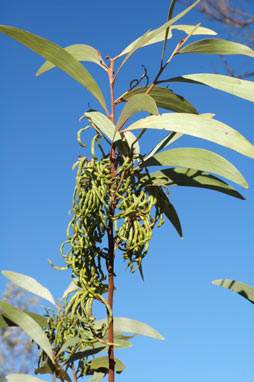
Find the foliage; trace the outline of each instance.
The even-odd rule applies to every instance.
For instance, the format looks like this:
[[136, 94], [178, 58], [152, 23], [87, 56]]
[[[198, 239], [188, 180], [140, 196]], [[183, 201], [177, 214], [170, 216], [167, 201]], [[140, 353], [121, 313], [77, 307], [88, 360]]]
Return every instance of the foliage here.
[[[0, 381], [3, 381], [5, 376], [11, 373], [30, 373], [34, 368], [38, 355], [38, 351], [27, 335], [20, 328], [8, 326], [3, 328], [0, 324], [0, 339], [1, 343], [0, 358]], [[23, 311], [27, 311], [36, 308], [39, 299], [35, 296], [31, 296], [24, 290], [12, 283], [8, 283], [6, 289], [2, 295], [3, 300]]]
[[[254, 9], [252, 0], [240, 1], [242, 0], [201, 0], [197, 8], [200, 13], [206, 16], [208, 20], [211, 20], [222, 26], [227, 35], [236, 40], [244, 43], [253, 48], [254, 34]], [[251, 66], [248, 68], [248, 63], [246, 60], [244, 67], [244, 71], [239, 72], [239, 68], [234, 68], [234, 63], [222, 56], [222, 63], [226, 71], [230, 76], [234, 76], [242, 79], [245, 78], [249, 78], [254, 76], [254, 72]], [[191, 4], [192, 0], [177, 0], [181, 3], [187, 6]], [[240, 29], [242, 33], [238, 33]]]
[[215, 285], [221, 286], [236, 293], [240, 295], [249, 301], [253, 304], [254, 304], [254, 288], [249, 285], [238, 281], [226, 279], [222, 279], [218, 280], [215, 280], [211, 282]]
[[[114, 349], [131, 346], [130, 339], [135, 335], [144, 335], [163, 340], [161, 335], [146, 324], [127, 318], [114, 317], [112, 311], [114, 292], [114, 260], [116, 253], [121, 254], [132, 274], [138, 270], [143, 279], [142, 261], [147, 254], [154, 229], [161, 227], [166, 217], [182, 238], [182, 229], [180, 220], [169, 196], [170, 185], [209, 188], [244, 200], [239, 192], [219, 177], [247, 188], [247, 182], [234, 165], [220, 155], [205, 149], [184, 147], [163, 150], [184, 135], [195, 137], [221, 145], [254, 159], [254, 146], [236, 130], [213, 118], [213, 113], [201, 114], [183, 97], [174, 93], [164, 85], [174, 81], [200, 84], [224, 91], [252, 102], [253, 83], [231, 77], [208, 74], [193, 74], [172, 78], [162, 77], [174, 56], [190, 53], [207, 54], [241, 55], [254, 58], [254, 51], [245, 45], [211, 37], [186, 44], [193, 35], [217, 35], [213, 30], [196, 26], [174, 24], [198, 4], [199, 0], [179, 14], [172, 18], [175, 0], [171, 0], [167, 22], [157, 29], [147, 32], [129, 45], [114, 58], [107, 57], [107, 65], [95, 48], [80, 44], [64, 48], [31, 33], [14, 27], [0, 26], [0, 31], [23, 44], [47, 60], [37, 73], [39, 75], [56, 66], [85, 87], [98, 102], [102, 110], [87, 110], [79, 120], [87, 122], [78, 133], [78, 142], [84, 150], [83, 135], [91, 128], [95, 135], [91, 142], [91, 148], [72, 167], [77, 171], [70, 222], [67, 228], [67, 238], [60, 249], [64, 265], [57, 266], [50, 262], [51, 266], [62, 271], [71, 269], [72, 281], [57, 305], [48, 289], [29, 276], [5, 270], [4, 275], [18, 285], [45, 299], [52, 304], [54, 308], [47, 308], [44, 316], [29, 314], [1, 300], [0, 306], [3, 311], [1, 318], [2, 326], [17, 325], [37, 343], [41, 350], [38, 367], [34, 374], [52, 374], [54, 378], [70, 381], [72, 374], [75, 381], [82, 377], [92, 377], [91, 381], [99, 381], [107, 375], [109, 382], [113, 382], [115, 372], [120, 373], [126, 368], [114, 355]], [[114, 87], [122, 67], [139, 48], [163, 41], [162, 55], [158, 67], [158, 72], [151, 84], [139, 86], [143, 78], [148, 79], [146, 71], [140, 80], [134, 81], [118, 99], [114, 94]], [[107, 72], [109, 81], [110, 111], [97, 82], [79, 61], [91, 61]], [[141, 137], [150, 130], [154, 131], [156, 146], [146, 155], [147, 149], [141, 146]], [[168, 51], [167, 45], [174, 29], [179, 29], [188, 35]], [[150, 115], [131, 123], [128, 119], [140, 112]], [[12, 374], [7, 378], [11, 381], [23, 380], [25, 376]], [[101, 306], [107, 318], [95, 320]], [[115, 116], [115, 108], [121, 104], [123, 106], [117, 122]], [[161, 141], [158, 136], [158, 132], [167, 132]], [[160, 166], [159, 171], [149, 171], [152, 166]], [[114, 64], [123, 58], [116, 71]], [[108, 356], [101, 356], [101, 352], [107, 352]], [[106, 291], [109, 298], [103, 297]]]

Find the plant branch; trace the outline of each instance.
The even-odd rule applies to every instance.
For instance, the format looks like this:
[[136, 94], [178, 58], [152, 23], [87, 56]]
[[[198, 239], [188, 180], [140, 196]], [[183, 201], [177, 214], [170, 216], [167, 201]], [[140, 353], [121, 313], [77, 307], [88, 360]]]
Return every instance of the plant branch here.
[[73, 374], [74, 382], [77, 382], [77, 373], [75, 369], [74, 364], [72, 364], [72, 370]]
[[[112, 189], [111, 194], [110, 216], [108, 224], [108, 228], [107, 232], [108, 236], [108, 266], [107, 264], [108, 272], [108, 304], [113, 312], [114, 283], [114, 267], [115, 245], [114, 235], [113, 228], [113, 222], [112, 217], [114, 216], [115, 206], [115, 195]], [[111, 113], [110, 118], [113, 123], [115, 122], [115, 114], [114, 91], [114, 63], [114, 59], [110, 59], [110, 65], [108, 73], [109, 77], [111, 100]], [[109, 373], [108, 378], [108, 382], [114, 382], [115, 372], [114, 347], [113, 345], [109, 345], [108, 350]], [[111, 177], [114, 178], [116, 174], [115, 155], [115, 146], [112, 142], [110, 155], [111, 165]], [[109, 328], [108, 335], [108, 343], [114, 343], [113, 322], [113, 318]], [[108, 313], [108, 321], [109, 319], [109, 311]]]
[[160, 69], [153, 82], [148, 89], [147, 88], [146, 94], [149, 94], [154, 87], [155, 86], [160, 82], [158, 81], [160, 76], [174, 56], [180, 53], [180, 50], [182, 47], [193, 34], [199, 27], [201, 23], [197, 24], [185, 38], [181, 38], [179, 43], [177, 45], [165, 64], [163, 65], [161, 65]]
[[114, 65], [115, 59], [111, 59], [108, 55], [106, 58], [110, 60], [110, 67], [108, 68], [108, 72], [110, 88], [111, 106], [111, 115], [109, 116], [110, 120], [114, 123], [115, 117], [115, 110], [114, 93], [114, 84], [115, 80], [114, 75]]
[[185, 43], [186, 39], [181, 38], [180, 42], [179, 42], [169, 58], [166, 63], [162, 66], [161, 67], [153, 82], [149, 87], [146, 92], [146, 94], [149, 94], [156, 85], [158, 82], [160, 76], [174, 56], [178, 54], [180, 49], [184, 43]]

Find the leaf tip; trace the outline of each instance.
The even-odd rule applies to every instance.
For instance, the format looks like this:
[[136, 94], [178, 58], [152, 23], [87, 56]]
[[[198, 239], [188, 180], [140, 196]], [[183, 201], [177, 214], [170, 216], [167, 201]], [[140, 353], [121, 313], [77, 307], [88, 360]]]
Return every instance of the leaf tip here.
[[4, 270], [0, 272], [7, 278], [8, 279], [9, 279], [8, 274], [12, 272], [13, 271]]
[[210, 282], [214, 285], [220, 285], [223, 280], [221, 279], [217, 279]]
[[242, 185], [244, 188], [249, 189], [249, 187], [248, 183], [244, 180], [244, 183]]

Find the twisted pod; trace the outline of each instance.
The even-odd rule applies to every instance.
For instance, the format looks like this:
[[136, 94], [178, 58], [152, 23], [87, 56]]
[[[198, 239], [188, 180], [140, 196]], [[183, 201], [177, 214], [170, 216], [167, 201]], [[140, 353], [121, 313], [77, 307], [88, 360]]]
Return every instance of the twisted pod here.
[[[159, 226], [164, 223], [162, 208], [156, 188], [152, 184], [147, 170], [134, 165], [137, 158], [133, 155], [129, 157], [117, 156], [115, 160], [116, 171], [113, 177], [111, 173], [111, 160], [104, 152], [100, 144], [101, 135], [96, 134], [92, 141], [91, 148], [92, 158], [81, 157], [73, 167], [77, 167], [76, 185], [74, 191], [72, 209], [73, 216], [67, 228], [67, 240], [61, 245], [60, 252], [67, 266], [58, 269], [72, 269], [72, 279], [77, 288], [73, 295], [66, 295], [64, 310], [58, 314], [56, 326], [48, 331], [48, 336], [58, 350], [68, 338], [80, 337], [80, 345], [90, 345], [99, 341], [105, 343], [105, 337], [112, 320], [112, 313], [111, 308], [102, 294], [107, 287], [105, 283], [109, 256], [105, 240], [110, 220], [114, 224], [114, 247], [123, 253], [123, 257], [132, 273], [141, 266], [142, 261], [148, 251], [153, 229], [160, 218]], [[93, 308], [94, 300], [105, 305], [109, 319], [107, 323], [98, 328], [94, 323]], [[95, 154], [95, 142], [102, 153], [102, 158], [98, 160]], [[67, 355], [66, 359], [70, 358], [76, 348], [67, 347]], [[83, 148], [81, 133], [90, 127], [79, 130], [78, 141]], [[112, 201], [114, 205], [114, 216], [109, 212]], [[145, 172], [147, 176], [145, 181], [141, 181]]]

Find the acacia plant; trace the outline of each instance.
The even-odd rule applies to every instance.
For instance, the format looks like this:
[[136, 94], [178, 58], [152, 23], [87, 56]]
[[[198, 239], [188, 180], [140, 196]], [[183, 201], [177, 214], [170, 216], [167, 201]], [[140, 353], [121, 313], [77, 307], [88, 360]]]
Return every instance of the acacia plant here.
[[[147, 32], [129, 45], [114, 58], [107, 56], [105, 62], [97, 50], [90, 46], [79, 44], [63, 48], [29, 32], [11, 26], [0, 26], [1, 32], [25, 45], [47, 60], [38, 71], [37, 76], [56, 66], [80, 83], [95, 97], [101, 110], [87, 110], [81, 118], [86, 124], [78, 133], [78, 141], [85, 152], [73, 166], [77, 172], [72, 208], [72, 216], [67, 229], [67, 238], [60, 248], [64, 266], [50, 265], [59, 270], [71, 269], [73, 279], [57, 305], [48, 290], [31, 277], [10, 271], [3, 271], [5, 276], [20, 286], [51, 302], [54, 308], [47, 308], [44, 316], [21, 311], [1, 300], [0, 306], [3, 311], [1, 318], [1, 326], [16, 325], [23, 329], [41, 349], [36, 374], [52, 374], [54, 379], [70, 381], [85, 377], [90, 381], [99, 381], [108, 374], [108, 382], [114, 382], [115, 372], [121, 373], [125, 367], [114, 355], [114, 349], [129, 346], [131, 337], [121, 333], [141, 334], [163, 339], [160, 334], [148, 326], [135, 320], [113, 317], [114, 280], [115, 276], [114, 264], [115, 256], [121, 254], [131, 272], [138, 270], [143, 278], [142, 262], [148, 251], [153, 230], [163, 224], [165, 216], [182, 237], [181, 223], [169, 197], [169, 186], [184, 186], [208, 188], [243, 200], [241, 193], [218, 177], [222, 177], [243, 187], [248, 187], [244, 177], [229, 161], [213, 152], [198, 148], [167, 148], [185, 134], [213, 142], [231, 149], [249, 157], [254, 158], [254, 146], [234, 129], [213, 118], [214, 114], [200, 114], [186, 99], [167, 88], [168, 83], [176, 81], [209, 86], [254, 102], [254, 83], [223, 75], [202, 73], [185, 75], [175, 78], [167, 78], [167, 68], [176, 55], [183, 55], [187, 53], [229, 55], [239, 54], [254, 57], [254, 51], [245, 45], [214, 38], [215, 32], [199, 25], [181, 25], [175, 24], [196, 5], [199, 0], [173, 18], [174, 0], [170, 4], [167, 22], [158, 28]], [[150, 84], [146, 71], [140, 80], [133, 81], [127, 90], [116, 96], [114, 91], [116, 82], [125, 63], [140, 48], [162, 41], [162, 54], [158, 61], [158, 72]], [[108, 74], [109, 85], [109, 109], [97, 82], [79, 61], [92, 61]], [[160, 130], [165, 130], [166, 134], [146, 156], [147, 149], [139, 144], [142, 137], [149, 129]], [[174, 47], [167, 48], [174, 29], [180, 30], [186, 35]], [[94, 129], [90, 152], [83, 142], [87, 129]], [[95, 320], [96, 307], [100, 303], [105, 309], [106, 318]], [[8, 381], [33, 380], [32, 376], [8, 375]], [[147, 117], [129, 123], [130, 117], [141, 111], [149, 113]], [[193, 35], [207, 35], [211, 37], [186, 44]], [[122, 103], [122, 108], [118, 120], [114, 109]], [[159, 171], [151, 172], [150, 166], [160, 166]], [[141, 86], [141, 79], [147, 79], [145, 86]], [[107, 356], [100, 356], [100, 352], [107, 352]]]

